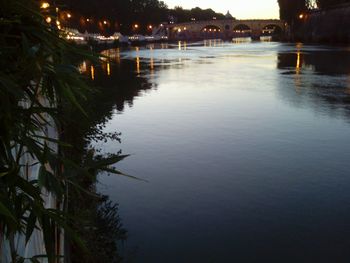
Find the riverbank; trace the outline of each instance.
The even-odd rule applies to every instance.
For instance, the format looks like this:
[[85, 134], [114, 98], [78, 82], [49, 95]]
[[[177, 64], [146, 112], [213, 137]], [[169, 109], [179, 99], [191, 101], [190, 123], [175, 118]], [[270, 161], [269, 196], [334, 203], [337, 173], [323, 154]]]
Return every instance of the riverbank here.
[[317, 10], [312, 12], [306, 16], [300, 29], [295, 35], [294, 40], [299, 40], [303, 42], [322, 43], [330, 43], [335, 44], [346, 43], [350, 43], [350, 4], [343, 4], [330, 8], [322, 10]]

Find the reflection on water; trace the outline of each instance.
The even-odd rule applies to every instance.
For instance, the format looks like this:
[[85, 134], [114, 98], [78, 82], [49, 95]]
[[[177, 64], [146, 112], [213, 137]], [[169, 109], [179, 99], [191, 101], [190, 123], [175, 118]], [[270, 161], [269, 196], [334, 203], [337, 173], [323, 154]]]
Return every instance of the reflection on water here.
[[[95, 70], [93, 65], [91, 65], [90, 68], [91, 79], [94, 80], [95, 78]], [[85, 61], [84, 63], [86, 63]]]
[[108, 61], [107, 64], [107, 74], [108, 76], [111, 75], [110, 67], [110, 63]]
[[[204, 47], [215, 47], [223, 45], [224, 41], [220, 39], [207, 39], [209, 40], [204, 40], [203, 43]], [[241, 38], [242, 42], [244, 41], [244, 38]]]
[[[350, 74], [350, 63], [349, 52], [344, 50], [325, 50], [303, 51], [302, 46], [297, 46], [296, 54], [292, 53], [282, 53], [278, 54], [278, 68], [282, 70], [283, 78], [280, 78], [281, 86], [290, 86], [289, 79], [293, 76], [295, 89], [298, 95], [297, 97], [289, 88], [284, 88], [278, 89], [283, 99], [301, 107], [312, 107], [320, 114], [326, 114], [339, 117], [344, 114], [350, 117], [350, 97], [349, 97], [347, 80]], [[295, 63], [295, 71], [292, 70]]]
[[246, 38], [241, 37], [239, 38], [233, 38], [232, 42], [236, 44], [241, 43], [245, 43], [252, 42], [252, 39], [250, 37], [246, 37]]
[[106, 128], [106, 132], [119, 131], [123, 133], [121, 146], [110, 142], [98, 144], [108, 153], [121, 149], [133, 155], [121, 163], [119, 170], [147, 180], [148, 184], [117, 177], [102, 177], [100, 189], [120, 204], [120, 213], [129, 234], [125, 257], [130, 258], [129, 251], [137, 251], [132, 259], [136, 262], [346, 262], [350, 257], [350, 190], [349, 164], [350, 154], [350, 51], [340, 47], [293, 45], [270, 42], [228, 42], [209, 40], [196, 43], [154, 44], [145, 47], [111, 50], [104, 52], [110, 59], [101, 66], [93, 66], [86, 62], [81, 68], [95, 68], [88, 73], [97, 85], [105, 89], [105, 101], [115, 113]]

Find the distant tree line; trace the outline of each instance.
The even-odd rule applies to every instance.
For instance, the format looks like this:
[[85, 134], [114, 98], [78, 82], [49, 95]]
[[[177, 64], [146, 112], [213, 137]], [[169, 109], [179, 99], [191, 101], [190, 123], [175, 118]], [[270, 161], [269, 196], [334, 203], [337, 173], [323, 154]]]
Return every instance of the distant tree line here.
[[188, 10], [190, 9], [184, 9], [180, 6], [177, 6], [173, 9], [168, 9], [168, 16], [170, 19], [174, 18], [175, 22], [184, 22], [194, 20], [192, 19], [199, 20], [205, 20], [220, 19], [224, 19], [225, 17], [224, 15], [220, 13], [216, 13], [214, 10], [210, 9], [206, 9], [204, 10], [198, 7]]
[[61, 10], [66, 10], [73, 13], [69, 19], [63, 16], [62, 21], [63, 25], [69, 26], [77, 28], [81, 31], [98, 32], [102, 31], [106, 33], [118, 32], [130, 34], [131, 33], [149, 33], [153, 30], [151, 26], [158, 25], [163, 22], [184, 22], [191, 21], [193, 18], [197, 20], [221, 19], [225, 16], [210, 9], [205, 9], [195, 8], [188, 10], [178, 7], [171, 9], [162, 1], [156, 0], [67, 0], [56, 0], [56, 4], [59, 4]]

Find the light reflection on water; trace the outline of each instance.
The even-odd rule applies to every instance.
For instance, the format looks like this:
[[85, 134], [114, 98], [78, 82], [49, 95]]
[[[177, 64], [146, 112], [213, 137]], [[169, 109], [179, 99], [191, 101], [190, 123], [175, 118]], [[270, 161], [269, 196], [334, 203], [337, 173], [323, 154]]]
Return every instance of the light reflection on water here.
[[120, 204], [121, 217], [129, 233], [125, 256], [140, 262], [345, 262], [349, 259], [350, 231], [350, 162], [350, 94], [350, 51], [340, 47], [293, 45], [272, 42], [232, 43], [209, 40], [201, 43], [153, 44], [148, 47], [112, 50], [106, 52], [111, 59], [108, 77], [108, 66], [97, 67], [90, 73], [100, 85], [111, 87], [117, 94], [108, 98], [117, 101], [113, 119], [107, 124], [106, 131], [119, 131], [123, 132], [121, 145], [112, 143], [97, 145], [107, 152], [116, 152], [120, 149], [133, 155], [118, 165], [118, 169], [149, 181], [142, 183], [123, 178], [101, 177], [100, 189]]

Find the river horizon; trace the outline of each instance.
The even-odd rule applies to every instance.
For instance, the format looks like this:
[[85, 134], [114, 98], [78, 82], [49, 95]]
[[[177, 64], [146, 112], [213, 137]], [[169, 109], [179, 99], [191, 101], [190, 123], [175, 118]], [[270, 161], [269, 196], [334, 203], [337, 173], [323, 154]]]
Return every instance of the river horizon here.
[[309, 45], [272, 42], [264, 42], [207, 40], [193, 43], [181, 42], [170, 44], [164, 43], [103, 51], [111, 59], [100, 66], [84, 65], [85, 71], [99, 85], [113, 91], [106, 101], [114, 105], [110, 110], [110, 117], [104, 128], [105, 132], [121, 132], [121, 144], [112, 141], [94, 143], [102, 152], [132, 154], [116, 166], [120, 171], [144, 180], [140, 181], [122, 177], [100, 175], [97, 189], [119, 205], [120, 216], [129, 238], [124, 245], [124, 257], [131, 262], [344, 262], [350, 258], [350, 228], [348, 224], [350, 217], [350, 162], [350, 48], [346, 46]]

